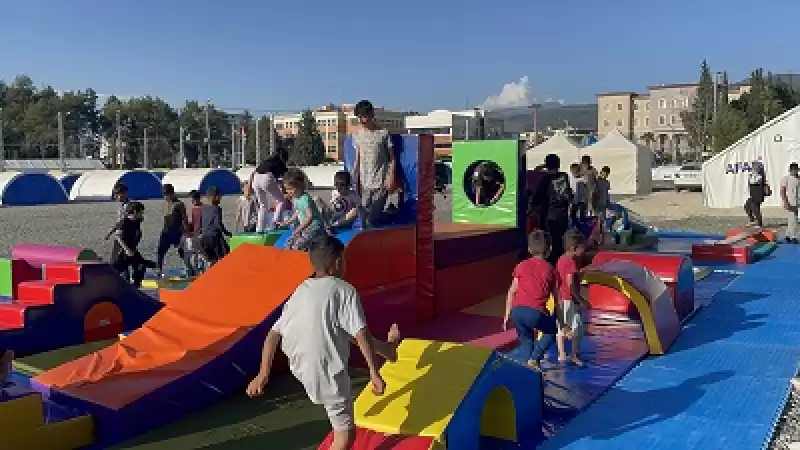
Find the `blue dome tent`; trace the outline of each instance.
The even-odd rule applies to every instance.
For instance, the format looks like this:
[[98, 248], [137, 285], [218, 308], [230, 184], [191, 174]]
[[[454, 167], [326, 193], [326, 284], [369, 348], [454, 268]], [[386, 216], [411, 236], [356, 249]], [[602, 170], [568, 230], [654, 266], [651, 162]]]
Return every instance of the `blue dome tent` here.
[[161, 185], [158, 178], [149, 172], [136, 170], [100, 170], [83, 173], [75, 182], [69, 194], [70, 201], [107, 201], [111, 199], [112, 191], [115, 184], [124, 183], [128, 188], [129, 197], [134, 200], [144, 200], [161, 198]]
[[177, 195], [186, 195], [193, 190], [197, 190], [202, 193], [205, 193], [209, 187], [214, 186], [218, 188], [221, 195], [228, 195], [239, 194], [241, 191], [241, 183], [239, 177], [233, 172], [227, 169], [217, 169], [199, 168], [195, 169], [175, 169], [170, 171], [162, 178], [162, 184], [172, 184]]
[[0, 206], [28, 206], [67, 203], [68, 199], [66, 192], [60, 182], [50, 174], [41, 173], [0, 172]]

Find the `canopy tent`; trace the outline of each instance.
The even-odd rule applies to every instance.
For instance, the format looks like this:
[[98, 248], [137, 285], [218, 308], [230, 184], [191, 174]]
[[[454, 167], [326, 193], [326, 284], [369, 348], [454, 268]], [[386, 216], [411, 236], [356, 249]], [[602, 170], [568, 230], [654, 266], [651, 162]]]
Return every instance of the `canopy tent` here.
[[100, 160], [93, 159], [65, 158], [62, 165], [62, 160], [56, 159], [28, 159], [24, 160], [14, 159], [9, 159], [5, 160], [3, 166], [6, 170], [24, 172], [35, 172], [46, 173], [55, 170], [71, 172], [74, 171], [97, 170], [102, 170], [106, 168]]
[[526, 161], [527, 169], [531, 170], [544, 163], [545, 156], [549, 154], [554, 154], [558, 155], [561, 161], [561, 170], [566, 171], [571, 163], [578, 162], [580, 155], [580, 149], [567, 137], [563, 131], [557, 131], [553, 136], [544, 142], [526, 151]]
[[107, 201], [111, 199], [114, 184], [123, 183], [128, 187], [129, 197], [134, 200], [156, 199], [161, 197], [161, 186], [158, 179], [151, 173], [146, 171], [114, 170], [97, 170], [83, 173], [74, 183], [69, 193], [70, 201]]
[[593, 166], [598, 170], [607, 165], [611, 170], [610, 180], [612, 194], [635, 195], [649, 194], [652, 190], [652, 176], [651, 172], [653, 159], [653, 154], [651, 150], [645, 147], [632, 143], [615, 128], [594, 144], [581, 150], [581, 154], [591, 156]]
[[767, 181], [774, 193], [766, 198], [765, 206], [780, 206], [779, 185], [783, 176], [787, 174], [789, 163], [800, 162], [800, 107], [795, 107], [765, 124], [707, 161], [702, 166], [702, 173], [704, 205], [713, 208], [740, 208], [749, 196], [748, 183], [748, 176], [752, 170], [753, 162], [761, 161], [765, 169]]
[[174, 188], [177, 195], [187, 195], [191, 190], [196, 190], [204, 194], [212, 186], [216, 187], [221, 195], [226, 195], [239, 194], [241, 191], [241, 182], [235, 173], [227, 169], [216, 168], [212, 169], [208, 168], [188, 168], [184, 169], [174, 169], [167, 172], [161, 180], [162, 184], [171, 184]]
[[[309, 166], [299, 167], [306, 175], [311, 187], [316, 188], [328, 189], [333, 188], [333, 175], [337, 172], [345, 169], [343, 164], [328, 164], [330, 165]], [[236, 174], [242, 182], [248, 181], [251, 174], [255, 169], [254, 167], [244, 167], [238, 170]]]
[[243, 167], [236, 171], [237, 178], [238, 177], [240, 181], [240, 182], [245, 183], [243, 182], [249, 181], [250, 176], [255, 169], [255, 167]]
[[64, 189], [57, 179], [47, 173], [33, 172], [28, 173], [12, 171], [0, 172], [0, 206], [29, 206], [67, 203], [67, 195]]

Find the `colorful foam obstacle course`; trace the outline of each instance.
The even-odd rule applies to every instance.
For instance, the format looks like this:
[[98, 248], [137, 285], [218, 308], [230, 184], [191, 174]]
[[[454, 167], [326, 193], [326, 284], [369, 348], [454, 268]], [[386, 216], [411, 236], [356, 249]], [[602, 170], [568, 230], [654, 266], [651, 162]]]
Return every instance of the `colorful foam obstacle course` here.
[[[749, 264], [755, 261], [756, 252], [755, 254], [756, 247], [762, 239], [766, 239], [766, 236], [760, 228], [746, 228], [735, 234], [731, 233], [724, 239], [718, 240], [710, 240], [700, 243], [693, 244], [691, 248], [691, 256], [693, 260], [714, 263], [726, 263]], [[774, 250], [774, 245], [769, 247]]]
[[[596, 266], [614, 260], [620, 260], [634, 262], [651, 271], [666, 284], [672, 296], [674, 307], [681, 321], [690, 316], [699, 305], [695, 305], [695, 297], [694, 293], [695, 277], [691, 260], [681, 255], [665, 255], [628, 252], [600, 251], [593, 257], [592, 264]], [[589, 284], [589, 299], [593, 307], [605, 311], [613, 311], [633, 317], [637, 317], [637, 312], [635, 306], [628, 297], [615, 288], [609, 287], [604, 284]]]
[[[108, 264], [97, 261], [94, 252], [64, 247], [21, 244], [12, 249], [12, 259], [8, 265], [11, 269], [11, 286], [6, 285], [5, 290], [13, 293], [8, 302], [0, 303], [0, 346], [14, 350], [19, 357], [66, 346], [115, 337], [122, 331], [139, 327], [161, 307], [159, 303], [126, 283]], [[21, 275], [14, 274], [20, 269]]]
[[[411, 339], [403, 341], [398, 350], [398, 362], [384, 364], [380, 374], [387, 380], [387, 391], [381, 396], [374, 395], [368, 386], [356, 399], [356, 424], [360, 428], [356, 448], [367, 449], [370, 442], [386, 436], [405, 442], [406, 448], [438, 448], [479, 449], [482, 436], [517, 443], [523, 448], [532, 448], [541, 441], [541, 375], [522, 366], [490, 350], [470, 345]], [[330, 435], [319, 448], [328, 449], [331, 441]], [[384, 444], [386, 448], [401, 448]]]
[[273, 230], [264, 233], [246, 232], [235, 233], [228, 241], [229, 245], [231, 251], [245, 243], [270, 246], [274, 244], [281, 236], [285, 230]]

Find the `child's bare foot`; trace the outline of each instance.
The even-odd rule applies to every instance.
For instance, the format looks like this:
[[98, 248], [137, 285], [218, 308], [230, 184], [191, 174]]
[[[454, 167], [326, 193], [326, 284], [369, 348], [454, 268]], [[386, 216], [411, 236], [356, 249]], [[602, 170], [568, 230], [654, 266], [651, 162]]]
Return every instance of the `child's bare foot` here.
[[527, 361], [527, 366], [530, 368], [538, 372], [542, 371], [541, 367], [538, 361], [532, 359]]
[[570, 361], [575, 365], [581, 367], [585, 364], [584, 363], [577, 355], [574, 355], [570, 357]]

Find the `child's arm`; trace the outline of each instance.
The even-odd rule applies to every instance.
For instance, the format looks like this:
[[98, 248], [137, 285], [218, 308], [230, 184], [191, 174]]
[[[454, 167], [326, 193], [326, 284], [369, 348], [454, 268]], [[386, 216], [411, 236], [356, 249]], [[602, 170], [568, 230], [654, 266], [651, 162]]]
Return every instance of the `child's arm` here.
[[503, 330], [507, 329], [507, 326], [510, 319], [511, 307], [518, 288], [518, 278], [514, 277], [507, 293], [505, 312], [504, 316], [503, 325]]
[[376, 361], [376, 357], [377, 355], [375, 350], [374, 339], [366, 326], [364, 327], [356, 333], [355, 338], [357, 344], [367, 364], [370, 376], [370, 380], [372, 387], [373, 393], [377, 395], [382, 395], [385, 389], [385, 382], [379, 372]]
[[231, 238], [232, 234], [225, 226], [223, 220], [223, 215], [221, 207], [218, 207], [219, 221], [221, 231], [227, 236]]
[[281, 226], [285, 226], [295, 222], [298, 220], [298, 216], [297, 211], [293, 211], [290, 216], [290, 217], [286, 219], [287, 220], [281, 222]]
[[503, 194], [505, 189], [505, 185], [506, 184], [502, 183], [500, 184], [497, 192], [490, 201], [490, 205], [496, 203]]
[[306, 215], [306, 219], [299, 223], [293, 232], [296, 234], [302, 232], [305, 228], [309, 226], [313, 219], [312, 210], [311, 206], [307, 206], [305, 211]]
[[135, 252], [127, 245], [119, 234], [116, 234], [115, 237], [116, 242], [120, 245], [124, 252], [127, 256], [134, 256]]
[[259, 373], [256, 377], [250, 384], [247, 390], [247, 394], [252, 397], [262, 395], [265, 387], [269, 379], [272, 364], [281, 338], [281, 334], [275, 330], [271, 330], [266, 337], [262, 352], [262, 356]]
[[579, 272], [575, 272], [577, 273], [571, 274], [567, 277], [567, 281], [573, 298], [574, 299], [580, 302], [581, 306], [586, 309], [590, 309], [590, 304], [588, 300], [584, 298], [581, 291], [580, 274]]

